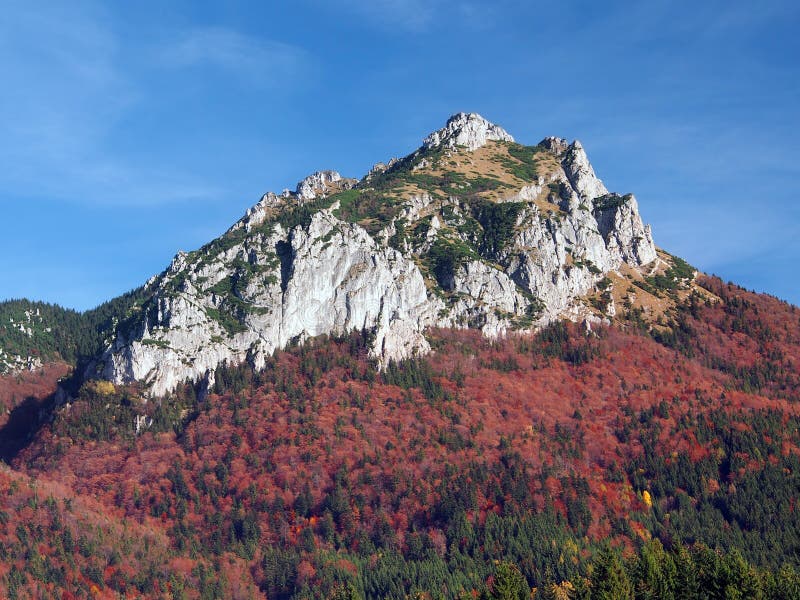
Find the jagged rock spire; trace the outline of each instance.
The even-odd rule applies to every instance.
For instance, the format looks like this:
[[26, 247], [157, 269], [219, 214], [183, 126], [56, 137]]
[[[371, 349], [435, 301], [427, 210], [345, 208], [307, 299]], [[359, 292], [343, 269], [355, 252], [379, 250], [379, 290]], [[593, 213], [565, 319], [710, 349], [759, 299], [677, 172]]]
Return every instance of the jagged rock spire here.
[[569, 144], [565, 139], [551, 136], [544, 139], [539, 144], [552, 152], [561, 162], [562, 167], [572, 186], [583, 199], [590, 200], [603, 196], [609, 193], [602, 181], [597, 176], [580, 141], [576, 140]]

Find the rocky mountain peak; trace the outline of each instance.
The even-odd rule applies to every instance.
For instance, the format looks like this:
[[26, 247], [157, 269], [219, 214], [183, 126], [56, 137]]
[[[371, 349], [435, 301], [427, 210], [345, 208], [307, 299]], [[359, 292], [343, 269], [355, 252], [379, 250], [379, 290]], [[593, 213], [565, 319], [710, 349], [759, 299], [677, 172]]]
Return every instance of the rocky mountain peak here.
[[423, 140], [423, 148], [430, 149], [444, 146], [452, 149], [461, 146], [466, 147], [469, 151], [473, 151], [483, 146], [490, 140], [514, 142], [514, 138], [501, 127], [488, 121], [476, 113], [465, 113], [461, 112], [454, 115], [449, 118], [444, 128], [430, 134]]
[[559, 157], [561, 157], [566, 152], [570, 145], [567, 140], [559, 137], [549, 136], [540, 141], [540, 145]]
[[583, 147], [579, 141], [575, 140], [566, 151], [565, 156], [562, 162], [565, 172], [578, 193], [585, 199], [591, 200], [608, 194], [608, 190], [599, 178], [596, 177], [594, 170]]
[[[373, 168], [360, 183], [332, 171], [319, 171], [300, 181], [294, 193], [267, 194], [222, 236], [195, 252], [178, 254], [170, 267], [146, 286], [142, 302], [133, 308], [90, 373], [119, 383], [144, 382], [155, 396], [163, 395], [185, 380], [199, 381], [223, 363], [250, 362], [258, 368], [272, 352], [293, 341], [356, 329], [372, 332], [371, 354], [380, 365], [430, 350], [425, 334], [431, 328], [471, 327], [491, 336], [541, 326], [556, 318], [584, 319], [613, 314], [613, 301], [606, 276], [623, 269], [633, 273], [657, 259], [650, 229], [642, 223], [634, 196], [610, 194], [596, 176], [581, 144], [552, 137], [535, 146], [518, 145], [506, 131], [476, 114], [459, 113], [450, 118], [444, 128], [426, 137], [422, 150]], [[470, 152], [436, 152], [459, 148]]]
[[316, 171], [299, 182], [296, 188], [296, 195], [298, 199], [304, 202], [312, 200], [318, 197], [324, 196], [332, 192], [351, 188], [356, 181], [344, 178], [337, 172], [332, 170]]

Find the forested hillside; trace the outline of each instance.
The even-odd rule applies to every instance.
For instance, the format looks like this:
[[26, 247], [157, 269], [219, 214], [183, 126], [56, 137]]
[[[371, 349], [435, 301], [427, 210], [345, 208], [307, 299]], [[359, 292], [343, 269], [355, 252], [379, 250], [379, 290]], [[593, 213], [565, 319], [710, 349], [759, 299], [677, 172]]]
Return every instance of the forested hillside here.
[[[321, 337], [276, 353], [262, 371], [245, 366], [220, 368], [208, 396], [188, 384], [161, 402], [147, 401], [138, 388], [87, 381], [73, 402], [61, 408], [11, 463], [43, 486], [36, 502], [61, 509], [64, 500], [49, 501], [54, 485], [65, 496], [93, 499], [94, 519], [107, 519], [111, 528], [97, 543], [105, 549], [72, 564], [56, 540], [65, 528], [53, 526], [53, 509], [21, 509], [29, 497], [9, 492], [16, 505], [0, 522], [7, 562], [19, 566], [0, 583], [8, 595], [38, 589], [87, 596], [328, 598], [333, 597], [525, 597], [533, 587], [538, 597], [622, 598], [799, 597], [800, 520], [795, 509], [800, 482], [800, 420], [797, 385], [800, 313], [790, 305], [707, 278], [699, 280], [709, 294], [689, 296], [657, 324], [648, 324], [634, 307], [619, 325], [591, 328], [559, 321], [537, 334], [518, 334], [492, 341], [473, 331], [437, 330], [430, 335], [434, 353], [378, 371], [368, 357], [369, 336]], [[159, 539], [160, 567], [111, 530], [146, 526]], [[30, 560], [33, 547], [48, 569]]]
[[53, 304], [23, 300], [11, 300], [0, 302], [0, 374], [52, 361], [60, 360], [72, 364], [82, 364], [100, 354], [109, 340], [116, 324], [124, 320], [129, 311], [141, 301], [144, 294], [143, 289], [139, 288], [82, 313]]

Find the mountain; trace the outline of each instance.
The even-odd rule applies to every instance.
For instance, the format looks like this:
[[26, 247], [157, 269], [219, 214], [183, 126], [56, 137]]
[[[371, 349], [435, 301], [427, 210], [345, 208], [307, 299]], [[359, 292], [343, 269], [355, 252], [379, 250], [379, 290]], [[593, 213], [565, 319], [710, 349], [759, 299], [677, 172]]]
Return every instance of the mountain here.
[[409, 156], [377, 165], [360, 181], [322, 170], [281, 195], [267, 194], [222, 236], [194, 252], [178, 254], [167, 269], [140, 288], [84, 314], [21, 300], [0, 304], [0, 341], [9, 359], [0, 387], [0, 525], [0, 596], [12, 598], [525, 598], [609, 598], [800, 598], [800, 314], [795, 306], [710, 277], [656, 247], [631, 195], [610, 194], [597, 178], [580, 143], [548, 137], [535, 147], [517, 144], [508, 132], [474, 114], [457, 114]]
[[[249, 362], [260, 369], [271, 354], [296, 339], [368, 329], [374, 337], [369, 351], [381, 365], [430, 351], [424, 332], [432, 327], [472, 327], [492, 336], [541, 326], [558, 318], [597, 320], [615, 314], [615, 289], [671, 268], [668, 257], [659, 258], [649, 228], [643, 225], [634, 196], [609, 193], [594, 172], [580, 143], [549, 137], [536, 146], [518, 145], [508, 132], [473, 113], [451, 116], [444, 128], [427, 136], [419, 149], [407, 157], [374, 167], [362, 180], [347, 179], [332, 171], [317, 172], [298, 184], [295, 193], [267, 194], [222, 236], [195, 252], [179, 253], [165, 272], [146, 282], [137, 304], [116, 327], [113, 342], [91, 367], [91, 374], [121, 384], [144, 381], [153, 396], [163, 396], [187, 380], [209, 379], [220, 364]], [[588, 295], [602, 291], [606, 305], [591, 304]], [[607, 277], [619, 273], [619, 281]]]

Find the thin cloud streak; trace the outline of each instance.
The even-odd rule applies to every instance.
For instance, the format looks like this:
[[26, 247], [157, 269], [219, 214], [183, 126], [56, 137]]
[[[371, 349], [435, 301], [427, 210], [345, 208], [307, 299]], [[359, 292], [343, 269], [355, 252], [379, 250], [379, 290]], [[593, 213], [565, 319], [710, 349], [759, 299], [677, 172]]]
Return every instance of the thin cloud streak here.
[[16, 155], [25, 160], [61, 161], [69, 157], [80, 159], [89, 147], [99, 142], [107, 130], [136, 97], [133, 87], [125, 78], [115, 63], [118, 45], [99, 15], [93, 14], [46, 12], [21, 8], [9, 10], [0, 26], [0, 69], [3, 74], [5, 91], [0, 98], [0, 130], [4, 138], [0, 146], [0, 152], [5, 160]]
[[[115, 129], [135, 110], [141, 110], [152, 94], [147, 81], [133, 72], [126, 51], [102, 12], [87, 4], [66, 12], [33, 10], [21, 5], [11, 8], [0, 25], [0, 71], [4, 76], [5, 91], [0, 97], [0, 162], [10, 167], [0, 171], [0, 188], [23, 190], [26, 198], [46, 197], [70, 204], [146, 207], [186, 202], [209, 201], [226, 193], [219, 185], [209, 181], [205, 174], [186, 172], [175, 166], [154, 167], [147, 156], [134, 160], [119, 153], [114, 144]], [[153, 63], [144, 65], [145, 70], [158, 67], [157, 56], [166, 57], [173, 68], [209, 65], [228, 70], [255, 86], [277, 85], [296, 80], [310, 62], [302, 49], [282, 43], [252, 39], [228, 29], [194, 29], [183, 34], [177, 44], [140, 53], [154, 58]]]
[[294, 84], [309, 69], [310, 59], [306, 51], [298, 46], [273, 40], [257, 39], [227, 28], [215, 27], [211, 28], [199, 28], [184, 32], [175, 43], [168, 44], [157, 51], [162, 66], [169, 68], [212, 67], [228, 71], [254, 84], [277, 87]]
[[496, 14], [496, 7], [473, 1], [466, 2], [460, 1], [455, 2], [446, 0], [324, 0], [324, 4], [348, 11], [374, 25], [393, 30], [417, 34], [428, 33], [437, 28], [442, 26], [444, 22], [455, 22], [473, 30], [484, 30], [492, 27]]
[[375, 23], [385, 26], [391, 26], [414, 32], [421, 32], [427, 30], [432, 24], [438, 8], [443, 2], [436, 0], [345, 0], [341, 3], [333, 2], [362, 16]]

